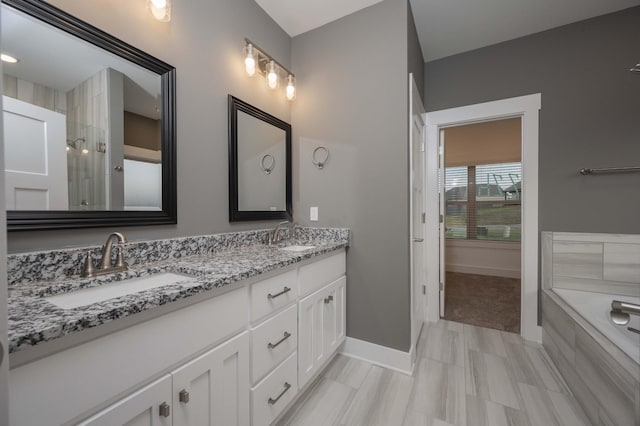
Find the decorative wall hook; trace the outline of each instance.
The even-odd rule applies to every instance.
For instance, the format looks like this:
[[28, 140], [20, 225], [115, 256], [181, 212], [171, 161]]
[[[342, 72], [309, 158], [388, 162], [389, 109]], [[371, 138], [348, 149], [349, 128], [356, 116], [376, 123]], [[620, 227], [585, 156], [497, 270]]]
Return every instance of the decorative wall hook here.
[[319, 146], [314, 149], [312, 156], [312, 161], [315, 166], [319, 169], [323, 169], [329, 158], [329, 150], [323, 146]]
[[265, 173], [265, 174], [270, 175], [275, 165], [275, 159], [271, 154], [267, 154], [262, 157], [261, 163], [261, 167]]

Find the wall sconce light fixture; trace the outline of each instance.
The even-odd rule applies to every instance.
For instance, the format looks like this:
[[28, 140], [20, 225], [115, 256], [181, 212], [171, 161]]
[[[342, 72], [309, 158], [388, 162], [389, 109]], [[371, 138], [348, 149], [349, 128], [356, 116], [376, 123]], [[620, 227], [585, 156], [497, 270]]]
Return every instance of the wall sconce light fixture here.
[[285, 92], [288, 100], [294, 100], [296, 96], [295, 78], [294, 74], [272, 57], [267, 54], [247, 38], [245, 38], [245, 45], [243, 51], [246, 73], [251, 77], [258, 73], [265, 77], [267, 84], [270, 89], [275, 89], [279, 87], [280, 83], [281, 75], [286, 76], [286, 88]]
[[150, 11], [154, 18], [158, 20], [163, 22], [167, 22], [171, 20], [171, 0], [147, 0], [147, 5]]

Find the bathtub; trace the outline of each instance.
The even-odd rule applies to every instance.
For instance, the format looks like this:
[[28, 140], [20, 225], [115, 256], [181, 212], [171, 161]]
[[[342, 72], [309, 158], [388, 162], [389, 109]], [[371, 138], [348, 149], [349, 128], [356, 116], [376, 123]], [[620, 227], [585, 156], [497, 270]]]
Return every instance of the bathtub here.
[[584, 291], [553, 288], [553, 292], [555, 293], [578, 313], [582, 317], [638, 364], [640, 364], [640, 335], [627, 330], [627, 327], [632, 327], [636, 329], [640, 329], [640, 316], [631, 315], [629, 324], [622, 326], [617, 325], [612, 322], [610, 318], [611, 304], [612, 300], [617, 300], [640, 304], [640, 297], [624, 296], [606, 294]]

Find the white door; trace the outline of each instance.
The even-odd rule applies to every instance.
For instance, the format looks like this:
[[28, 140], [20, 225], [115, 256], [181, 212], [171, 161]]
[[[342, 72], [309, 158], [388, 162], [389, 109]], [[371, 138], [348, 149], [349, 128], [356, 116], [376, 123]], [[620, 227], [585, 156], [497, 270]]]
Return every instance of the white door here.
[[166, 375], [161, 378], [117, 402], [89, 419], [79, 424], [82, 426], [111, 426], [115, 425], [138, 426], [172, 426], [172, 421], [171, 392], [172, 380], [170, 375]]
[[438, 153], [438, 171], [439, 211], [439, 219], [440, 223], [439, 228], [439, 291], [440, 298], [439, 303], [439, 308], [440, 318], [444, 317], [445, 309], [445, 301], [446, 273], [445, 264], [446, 220], [446, 199], [445, 176], [445, 149], [444, 140], [445, 134], [444, 130], [439, 130]]
[[335, 351], [345, 338], [345, 308], [346, 286], [346, 277], [343, 277], [330, 285], [323, 298], [324, 308], [323, 319], [324, 341], [324, 352], [329, 355]]
[[232, 426], [249, 425], [250, 420], [249, 413], [250, 386], [249, 379], [249, 333], [245, 332], [188, 363], [172, 373], [173, 377], [173, 424], [186, 426], [190, 425], [199, 426], [226, 425]]
[[302, 299], [299, 303], [298, 352], [298, 387], [302, 388], [314, 374], [326, 358], [324, 339], [324, 289]]
[[[8, 414], [8, 402], [9, 398], [8, 393], [8, 344], [7, 340], [8, 336], [7, 317], [7, 278], [7, 272], [6, 249], [7, 242], [6, 225], [6, 213], [5, 206], [1, 202], [4, 198], [4, 174], [0, 172], [0, 424], [5, 425], [9, 423]], [[3, 147], [2, 120], [0, 120], [0, 171], [4, 163], [3, 154], [4, 152]], [[0, 65], [0, 72], [2, 69], [2, 65]]]
[[6, 96], [3, 96], [4, 145], [5, 163], [5, 192], [6, 208], [12, 210], [68, 210], [68, 193], [65, 115]]
[[[409, 140], [410, 146], [410, 224], [411, 302], [411, 316], [412, 320], [411, 339], [412, 348], [416, 346], [424, 321], [424, 302], [423, 289], [426, 284], [425, 277], [425, 244], [424, 240], [425, 232], [424, 228], [425, 214], [425, 195], [424, 191], [425, 181], [425, 132], [424, 109], [421, 98], [412, 74], [410, 74], [410, 124], [411, 128]], [[414, 358], [418, 350], [413, 350]]]

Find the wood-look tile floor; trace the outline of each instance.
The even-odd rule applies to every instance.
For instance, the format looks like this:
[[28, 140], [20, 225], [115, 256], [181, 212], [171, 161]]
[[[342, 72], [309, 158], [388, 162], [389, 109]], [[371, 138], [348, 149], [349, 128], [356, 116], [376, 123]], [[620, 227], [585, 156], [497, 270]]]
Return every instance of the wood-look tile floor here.
[[319, 377], [289, 410], [278, 424], [313, 426], [317, 425], [452, 426], [493, 426], [514, 425], [537, 426], [569, 426], [590, 424], [548, 355], [540, 345], [523, 341], [518, 334], [442, 320], [437, 323], [425, 323], [418, 346], [417, 360], [414, 375], [410, 376], [341, 355], [337, 356]]

